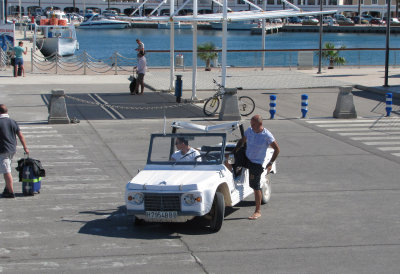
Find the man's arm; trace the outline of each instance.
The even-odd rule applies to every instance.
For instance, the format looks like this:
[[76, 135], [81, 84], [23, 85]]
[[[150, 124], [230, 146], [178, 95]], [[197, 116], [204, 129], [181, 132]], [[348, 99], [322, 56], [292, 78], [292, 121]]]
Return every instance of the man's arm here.
[[18, 130], [17, 135], [20, 140], [22, 145], [23, 145], [24, 150], [28, 155], [29, 153], [29, 149], [27, 147], [25, 139], [21, 131], [19, 131]]
[[269, 173], [272, 167], [273, 162], [274, 163], [280, 152], [280, 149], [276, 141], [275, 141], [270, 144], [270, 145], [274, 150], [274, 152], [269, 162], [266, 167], [266, 169], [268, 170], [268, 174]]

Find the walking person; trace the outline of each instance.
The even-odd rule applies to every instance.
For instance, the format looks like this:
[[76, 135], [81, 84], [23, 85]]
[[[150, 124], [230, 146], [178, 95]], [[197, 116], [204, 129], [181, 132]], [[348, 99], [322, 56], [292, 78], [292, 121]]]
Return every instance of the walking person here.
[[11, 162], [13, 157], [16, 152], [17, 141], [16, 137], [17, 135], [24, 149], [25, 153], [29, 153], [24, 137], [18, 125], [14, 120], [9, 117], [7, 108], [5, 104], [0, 104], [0, 171], [4, 176], [5, 184], [6, 184], [3, 192], [2, 197], [7, 198], [14, 198], [13, 180], [11, 172]]
[[[245, 151], [241, 149], [240, 151], [246, 155], [238, 155], [238, 159], [242, 156], [243, 161], [239, 165], [243, 166], [249, 169], [249, 182], [250, 186], [254, 191], [255, 201], [256, 207], [254, 213], [248, 218], [251, 220], [255, 220], [261, 217], [261, 204], [262, 200], [261, 179], [262, 172], [266, 169], [270, 172], [273, 164], [280, 152], [280, 149], [273, 135], [267, 129], [263, 127], [261, 115], [256, 115], [251, 118], [250, 124], [252, 125], [244, 132], [244, 137], [239, 142], [237, 146], [238, 148], [242, 147], [246, 142], [247, 144]], [[273, 147], [274, 152], [270, 160], [266, 165], [264, 170], [263, 165], [268, 147]]]
[[27, 47], [25, 47], [25, 52], [23, 48], [23, 43], [24, 42], [20, 41], [18, 46], [14, 47], [13, 49], [15, 56], [14, 74], [14, 78], [18, 76], [18, 66], [20, 66], [23, 74], [23, 77], [25, 77], [24, 65], [22, 64], [24, 63], [23, 58], [23, 54], [26, 55], [27, 53]]
[[[138, 76], [136, 82], [135, 90], [133, 94], [138, 94], [143, 95], [144, 89], [144, 78], [147, 68], [147, 61], [145, 55], [145, 53], [141, 51], [139, 51], [138, 56], [138, 63], [137, 70]], [[141, 92], [139, 94], [139, 84], [141, 88]]]

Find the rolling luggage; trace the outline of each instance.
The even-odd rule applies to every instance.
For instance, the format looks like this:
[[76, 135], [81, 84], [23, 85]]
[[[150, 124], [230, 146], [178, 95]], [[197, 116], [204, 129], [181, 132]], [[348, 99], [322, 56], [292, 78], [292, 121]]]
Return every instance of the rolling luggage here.
[[132, 76], [132, 80], [129, 87], [131, 95], [132, 94], [134, 94], [136, 85], [136, 80], [138, 80], [134, 77], [136, 76]]
[[22, 183], [22, 187], [23, 195], [28, 195], [32, 196], [36, 193], [40, 193], [42, 177], [45, 177], [45, 171], [42, 166], [40, 161], [29, 157], [28, 154], [27, 158], [23, 158], [18, 161], [18, 165], [16, 169], [19, 173], [19, 179]]

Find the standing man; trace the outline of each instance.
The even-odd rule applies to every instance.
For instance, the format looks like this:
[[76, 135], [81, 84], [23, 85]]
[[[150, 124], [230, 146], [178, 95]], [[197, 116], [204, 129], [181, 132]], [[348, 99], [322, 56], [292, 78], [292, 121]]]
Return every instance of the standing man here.
[[139, 53], [142, 52], [144, 56], [145, 50], [144, 51], [144, 46], [143, 41], [142, 43], [138, 37], [136, 40], [136, 41], [138, 45], [138, 48], [137, 46], [136, 51], [138, 52], [138, 56], [139, 58]]
[[[145, 53], [141, 51], [139, 51], [138, 56], [138, 62], [137, 71], [138, 75], [136, 83], [135, 90], [133, 94], [138, 94], [143, 95], [144, 89], [144, 78], [147, 68], [147, 61], [145, 56]], [[141, 92], [139, 94], [139, 84], [141, 88]]]
[[15, 198], [13, 187], [13, 179], [11, 173], [11, 162], [13, 157], [16, 152], [16, 147], [17, 143], [16, 136], [18, 136], [23, 147], [25, 152], [29, 153], [24, 137], [17, 123], [12, 119], [10, 119], [6, 105], [0, 103], [0, 171], [4, 176], [5, 181], [6, 185], [3, 192], [2, 196], [5, 198]]
[[18, 66], [21, 66], [22, 72], [24, 77], [25, 77], [24, 64], [23, 66], [24, 61], [23, 60], [23, 54], [26, 55], [27, 53], [27, 47], [26, 47], [24, 52], [23, 46], [23, 42], [21, 41], [20, 41], [18, 46], [17, 46], [13, 48], [15, 55], [15, 60], [14, 73], [14, 77], [17, 77], [18, 75]]
[[[243, 162], [243, 166], [249, 169], [249, 182], [250, 186], [254, 191], [255, 201], [256, 205], [255, 212], [248, 218], [251, 220], [255, 220], [261, 217], [261, 203], [262, 199], [261, 180], [261, 176], [265, 168], [270, 172], [273, 164], [277, 157], [280, 151], [280, 149], [275, 139], [269, 130], [263, 127], [261, 115], [256, 115], [251, 118], [250, 124], [252, 125], [244, 132], [244, 137], [238, 142], [238, 147], [241, 147], [245, 142], [247, 145]], [[266, 156], [266, 152], [269, 146], [273, 147], [274, 152], [269, 162], [263, 167], [264, 160]]]

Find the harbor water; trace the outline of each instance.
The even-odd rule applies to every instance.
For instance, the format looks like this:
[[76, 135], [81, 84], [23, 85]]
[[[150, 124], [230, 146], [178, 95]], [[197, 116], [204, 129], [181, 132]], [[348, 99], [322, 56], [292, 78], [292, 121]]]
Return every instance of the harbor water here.
[[[146, 50], [169, 50], [170, 38], [169, 29], [132, 28], [134, 29], [110, 30], [99, 30], [77, 29], [77, 35], [80, 46], [80, 50], [76, 54], [85, 51], [94, 58], [107, 63], [111, 63], [113, 54], [117, 52], [125, 57], [136, 58], [136, 38], [140, 38], [145, 45]], [[299, 49], [319, 49], [319, 33], [309, 32], [281, 32], [266, 35], [266, 49], [282, 50]], [[328, 42], [334, 43], [336, 47], [344, 46], [349, 49], [356, 48], [385, 48], [386, 40], [386, 35], [377, 33], [323, 33], [323, 43]], [[260, 50], [262, 46], [261, 35], [251, 35], [249, 31], [228, 31], [228, 50]], [[346, 65], [384, 65], [385, 50], [369, 51], [353, 50], [349, 51], [343, 51], [339, 54], [347, 59]], [[227, 65], [239, 67], [261, 66], [261, 52], [227, 52]], [[265, 66], [297, 66], [297, 52], [293, 51], [284, 51], [280, 52], [265, 52]], [[191, 29], [177, 29], [175, 33], [175, 50], [192, 50], [193, 35]], [[198, 30], [198, 44], [205, 42], [213, 42], [219, 49], [222, 45], [222, 32], [211, 30]], [[147, 56], [148, 66], [169, 66], [169, 53], [149, 52]], [[390, 48], [397, 48], [400, 41], [400, 34], [390, 34]], [[400, 61], [399, 51], [390, 51], [390, 65], [397, 65]], [[185, 66], [192, 66], [192, 56], [190, 52], [183, 53]], [[198, 66], [205, 66], [204, 62], [199, 59]], [[315, 53], [314, 64], [318, 64], [318, 57]], [[222, 57], [219, 53], [219, 63]]]

